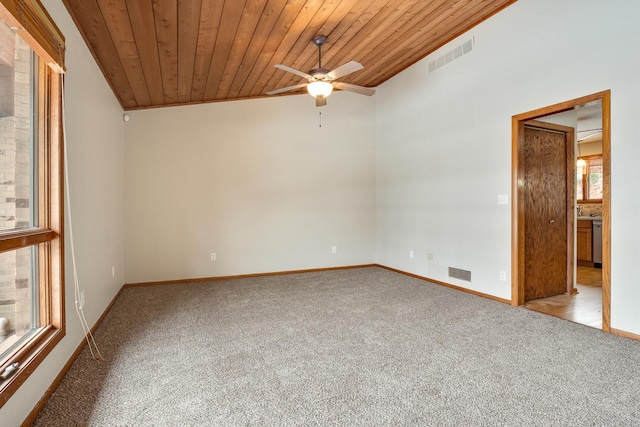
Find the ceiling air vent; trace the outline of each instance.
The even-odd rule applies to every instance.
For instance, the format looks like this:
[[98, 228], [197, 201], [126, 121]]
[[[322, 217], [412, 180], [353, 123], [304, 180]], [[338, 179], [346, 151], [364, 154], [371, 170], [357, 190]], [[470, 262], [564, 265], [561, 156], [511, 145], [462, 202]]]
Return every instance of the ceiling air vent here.
[[448, 268], [449, 277], [450, 277], [471, 282], [471, 271], [465, 270], [460, 269], [452, 267]]
[[465, 42], [455, 48], [429, 63], [429, 72], [433, 72], [438, 69], [447, 64], [472, 51], [474, 47], [475, 43], [475, 39], [471, 38]]

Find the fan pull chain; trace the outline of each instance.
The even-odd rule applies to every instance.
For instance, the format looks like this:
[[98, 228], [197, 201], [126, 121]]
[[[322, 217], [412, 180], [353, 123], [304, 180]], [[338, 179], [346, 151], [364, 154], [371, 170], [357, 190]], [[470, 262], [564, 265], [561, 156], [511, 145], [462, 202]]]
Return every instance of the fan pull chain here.
[[320, 129], [322, 127], [321, 118], [322, 118], [321, 115], [321, 111], [319, 111], [319, 125]]

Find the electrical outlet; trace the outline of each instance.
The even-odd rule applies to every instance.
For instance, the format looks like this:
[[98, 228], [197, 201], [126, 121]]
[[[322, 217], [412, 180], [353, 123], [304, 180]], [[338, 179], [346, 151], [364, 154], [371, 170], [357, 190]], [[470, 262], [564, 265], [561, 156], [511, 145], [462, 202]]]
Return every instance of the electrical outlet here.
[[508, 195], [507, 195], [501, 194], [503, 195], [498, 195], [498, 204], [501, 205], [507, 205], [508, 203]]
[[84, 290], [80, 292], [80, 298], [79, 305], [80, 309], [83, 309], [85, 304], [85, 292]]
[[213, 251], [210, 255], [210, 260], [212, 261], [216, 261], [217, 257], [216, 259], [216, 253], [214, 252]]
[[433, 254], [429, 253], [427, 255], [427, 260], [433, 260], [434, 258]]
[[500, 271], [500, 281], [506, 281], [507, 279], [507, 275], [506, 271]]
[[332, 246], [331, 251], [332, 254], [336, 254], [337, 252], [337, 246]]
[[414, 252], [415, 251], [411, 250], [409, 252], [409, 257], [413, 259], [414, 257]]
[[112, 266], [111, 272], [112, 276], [113, 279], [115, 276], [115, 266]]

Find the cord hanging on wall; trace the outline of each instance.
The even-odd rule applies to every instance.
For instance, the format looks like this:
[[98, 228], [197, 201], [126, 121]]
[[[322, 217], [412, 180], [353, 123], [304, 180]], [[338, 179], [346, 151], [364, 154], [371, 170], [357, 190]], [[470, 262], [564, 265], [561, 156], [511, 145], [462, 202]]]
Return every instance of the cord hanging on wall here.
[[65, 112], [65, 90], [64, 79], [62, 79], [62, 118], [64, 157], [64, 173], [65, 197], [67, 204], [67, 210], [70, 250], [73, 275], [75, 303], [75, 307], [84, 333], [85, 340], [88, 346], [92, 356], [96, 361], [105, 360], [99, 350], [84, 314], [84, 294], [80, 290], [75, 253], [75, 241], [73, 231], [73, 220], [71, 208], [71, 195], [69, 183], [69, 164], [67, 154], [67, 138]]

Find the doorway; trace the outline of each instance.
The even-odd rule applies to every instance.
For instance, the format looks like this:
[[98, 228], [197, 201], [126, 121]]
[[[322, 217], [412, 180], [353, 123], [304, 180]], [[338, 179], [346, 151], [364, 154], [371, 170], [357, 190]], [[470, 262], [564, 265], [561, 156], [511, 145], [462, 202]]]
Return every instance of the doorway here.
[[[610, 207], [610, 90], [591, 95], [525, 113], [512, 117], [512, 277], [512, 305], [524, 305], [527, 295], [527, 265], [528, 261], [527, 247], [527, 216], [531, 217], [531, 206], [527, 206], [526, 197], [526, 146], [525, 139], [526, 135], [525, 124], [529, 121], [572, 110], [584, 104], [600, 101], [602, 105], [602, 150], [603, 172], [602, 221], [602, 330], [610, 333], [610, 260], [610, 220], [611, 216]], [[570, 226], [571, 237], [567, 237], [568, 244], [566, 249], [567, 265], [574, 262], [573, 232], [575, 224], [574, 219], [576, 207], [575, 202], [567, 197], [567, 222]], [[573, 286], [573, 279], [571, 276], [571, 287], [567, 281], [567, 293], [571, 293]], [[574, 155], [570, 154], [570, 160], [574, 162]], [[572, 266], [567, 268], [573, 272]]]

